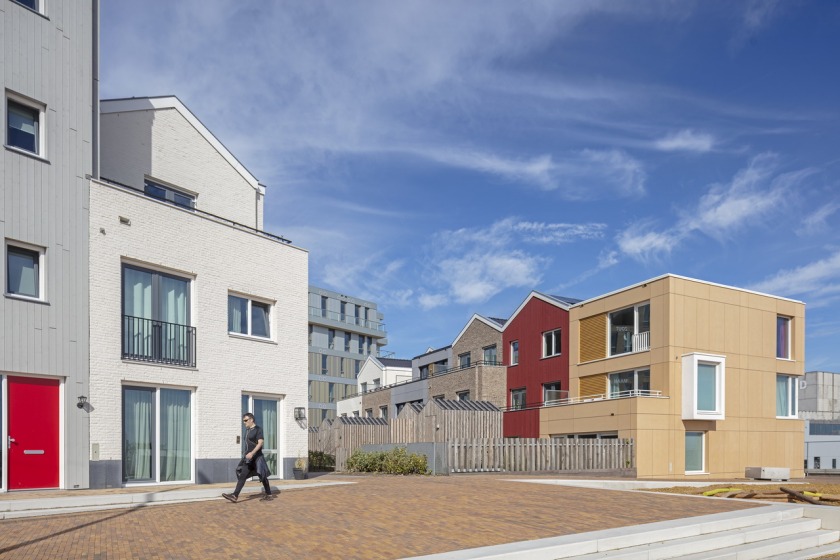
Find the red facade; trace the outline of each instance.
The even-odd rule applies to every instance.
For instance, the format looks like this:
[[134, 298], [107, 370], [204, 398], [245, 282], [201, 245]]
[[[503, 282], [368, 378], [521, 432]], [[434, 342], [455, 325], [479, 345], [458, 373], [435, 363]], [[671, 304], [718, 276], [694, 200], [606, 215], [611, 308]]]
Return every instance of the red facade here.
[[[549, 303], [550, 299], [533, 292], [505, 326], [503, 333], [503, 360], [507, 365], [507, 407], [512, 407], [511, 394], [513, 390], [525, 389], [525, 410], [504, 412], [503, 431], [505, 437], [539, 438], [539, 409], [544, 403], [543, 386], [548, 383], [560, 383], [560, 390], [569, 391], [569, 314], [567, 309], [559, 304]], [[560, 346], [558, 355], [543, 358], [543, 334], [560, 328]], [[511, 344], [518, 340], [519, 357], [516, 365], [512, 365]]]

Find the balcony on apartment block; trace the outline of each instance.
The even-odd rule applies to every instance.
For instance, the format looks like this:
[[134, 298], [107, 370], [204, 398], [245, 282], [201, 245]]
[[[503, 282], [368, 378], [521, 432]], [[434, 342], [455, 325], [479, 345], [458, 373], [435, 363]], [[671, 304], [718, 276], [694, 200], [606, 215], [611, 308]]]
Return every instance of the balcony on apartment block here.
[[[372, 332], [370, 333], [380, 339], [386, 336], [385, 324], [380, 322], [353, 315], [340, 313], [317, 307], [310, 306], [309, 309], [310, 322], [325, 326], [343, 328], [343, 325], [351, 325], [358, 328], [352, 330], [364, 329]], [[385, 343], [378, 342], [381, 346]]]
[[157, 363], [177, 366], [190, 367], [196, 367], [196, 328], [192, 326], [124, 315], [122, 323], [122, 358], [128, 360]]

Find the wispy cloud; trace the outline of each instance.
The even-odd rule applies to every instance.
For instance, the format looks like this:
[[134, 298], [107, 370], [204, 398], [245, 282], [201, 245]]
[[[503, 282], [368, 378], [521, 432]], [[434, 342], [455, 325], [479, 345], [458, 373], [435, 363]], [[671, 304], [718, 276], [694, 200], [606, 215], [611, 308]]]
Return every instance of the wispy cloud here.
[[699, 233], [722, 242], [738, 231], [754, 224], [761, 219], [783, 210], [790, 191], [815, 171], [809, 168], [781, 174], [778, 170], [778, 157], [774, 154], [766, 153], [755, 157], [727, 183], [711, 185], [693, 208], [683, 212], [673, 226], [658, 230], [653, 222], [637, 223], [617, 235], [616, 241], [622, 253], [640, 261], [648, 261], [669, 254], [691, 235]]
[[766, 280], [754, 284], [749, 288], [762, 292], [804, 299], [810, 308], [823, 306], [837, 301], [840, 296], [840, 249], [825, 258], [796, 268], [782, 270]]
[[804, 236], [821, 234], [827, 232], [829, 229], [828, 219], [836, 213], [840, 208], [840, 201], [834, 200], [821, 206], [815, 211], [808, 215], [803, 219], [801, 227], [797, 230], [797, 234]]
[[749, 0], [743, 5], [743, 9], [740, 28], [737, 30], [730, 43], [730, 47], [734, 49], [740, 48], [750, 39], [766, 27], [781, 14], [785, 6], [781, 0]]
[[457, 230], [440, 232], [434, 236], [430, 258], [430, 266], [434, 274], [434, 282], [441, 288], [435, 293], [430, 293], [421, 299], [421, 305], [432, 307], [449, 300], [464, 304], [480, 303], [486, 301], [503, 290], [514, 287], [531, 289], [539, 283], [550, 258], [530, 251], [527, 244], [543, 246], [547, 244], [558, 245], [603, 237], [606, 226], [600, 223], [576, 224], [532, 222], [522, 221], [515, 218], [505, 218], [485, 228], [464, 228]]
[[711, 134], [697, 132], [691, 129], [686, 129], [666, 135], [653, 143], [656, 149], [663, 151], [686, 151], [703, 153], [712, 150], [715, 144], [715, 139]]

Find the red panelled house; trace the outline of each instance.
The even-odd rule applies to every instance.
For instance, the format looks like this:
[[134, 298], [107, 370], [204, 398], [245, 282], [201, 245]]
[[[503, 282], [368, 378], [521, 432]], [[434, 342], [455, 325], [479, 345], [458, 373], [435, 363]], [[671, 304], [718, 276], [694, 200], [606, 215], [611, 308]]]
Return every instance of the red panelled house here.
[[539, 438], [539, 411], [545, 402], [568, 397], [569, 379], [569, 307], [581, 300], [547, 295], [532, 291], [506, 322], [503, 332], [503, 360], [507, 365], [507, 409], [504, 414], [503, 425], [504, 437]]

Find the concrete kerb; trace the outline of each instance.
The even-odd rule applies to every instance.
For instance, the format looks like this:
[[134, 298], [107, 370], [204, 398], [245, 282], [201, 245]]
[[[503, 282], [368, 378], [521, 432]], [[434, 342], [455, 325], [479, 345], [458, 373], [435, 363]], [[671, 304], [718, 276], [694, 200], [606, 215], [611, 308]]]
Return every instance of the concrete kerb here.
[[[214, 487], [167, 491], [154, 491], [127, 493], [90, 495], [75, 496], [71, 495], [59, 497], [9, 500], [0, 501], [0, 519], [7, 519], [53, 515], [102, 510], [139, 507], [221, 499], [222, 488]], [[292, 483], [272, 487], [272, 492], [350, 484], [355, 482], [337, 481], [296, 484]], [[256, 485], [244, 487], [242, 494], [249, 494], [261, 492], [261, 486]]]

